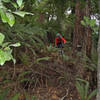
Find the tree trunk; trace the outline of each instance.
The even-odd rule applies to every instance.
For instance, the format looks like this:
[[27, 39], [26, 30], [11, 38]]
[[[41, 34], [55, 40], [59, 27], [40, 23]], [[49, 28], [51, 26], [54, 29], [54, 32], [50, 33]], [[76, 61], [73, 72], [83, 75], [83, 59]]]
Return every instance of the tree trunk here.
[[[90, 58], [91, 58], [91, 54], [92, 42], [92, 31], [90, 27], [88, 26], [86, 29], [86, 41], [87, 39], [86, 44], [86, 55]], [[91, 6], [90, 0], [87, 0], [86, 3], [87, 3], [86, 6], [86, 11], [85, 9], [86, 16], [90, 18], [90, 7], [91, 9], [90, 4]]]
[[92, 34], [90, 33], [92, 33], [90, 28], [88, 27], [86, 30], [87, 36], [87, 40], [86, 51], [86, 55], [90, 58], [91, 58], [91, 54], [92, 42]]
[[81, 25], [80, 21], [81, 22], [82, 19], [83, 21], [84, 14], [85, 16], [84, 9], [81, 9], [80, 6], [80, 1], [78, 0], [76, 1], [75, 12], [76, 17], [74, 30], [73, 39], [73, 52], [75, 52], [78, 48], [79, 47], [83, 47], [79, 49], [81, 49], [81, 50], [86, 48], [84, 46], [85, 42], [85, 33], [84, 35], [85, 31], [85, 27]]
[[90, 0], [87, 0], [86, 2], [86, 6], [83, 7], [85, 8], [80, 8], [81, 4], [79, 3], [82, 1], [77, 0], [76, 2], [75, 13], [76, 17], [74, 30], [73, 39], [73, 52], [77, 51], [75, 50], [80, 50], [81, 48], [82, 53], [83, 51], [85, 55], [86, 54], [90, 59], [91, 55], [92, 41], [92, 36], [91, 32], [92, 32], [90, 27], [89, 26], [87, 27], [83, 27], [85, 26], [81, 25], [81, 21], [82, 21], [84, 16], [90, 17]]
[[[97, 75], [97, 81], [98, 91], [97, 96], [97, 100], [100, 100], [100, 17], [99, 20], [99, 34], [98, 47], [98, 62]], [[99, 13], [100, 11], [100, 0], [99, 1]]]

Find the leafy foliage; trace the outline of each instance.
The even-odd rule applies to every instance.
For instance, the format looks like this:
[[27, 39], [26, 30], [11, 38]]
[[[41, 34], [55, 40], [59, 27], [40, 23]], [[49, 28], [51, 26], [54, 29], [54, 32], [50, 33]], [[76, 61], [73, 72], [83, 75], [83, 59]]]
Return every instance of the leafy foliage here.
[[[19, 8], [19, 11], [13, 11], [5, 6], [4, 6], [5, 3], [9, 3], [12, 4], [15, 8], [18, 8], [17, 5], [18, 4], [19, 7], [21, 7], [22, 4], [23, 4], [23, 0], [17, 0], [16, 2], [12, 2], [11, 0], [0, 0], [0, 15], [1, 15], [1, 18], [3, 23], [8, 23], [12, 27], [15, 24], [15, 17], [14, 17], [13, 13], [19, 15], [19, 16], [24, 17], [26, 14], [30, 14], [33, 15], [32, 13], [26, 12], [25, 11], [20, 11], [20, 8]], [[16, 4], [16, 3], [18, 3]]]
[[[3, 33], [4, 33], [7, 39], [7, 41], [11, 41], [12, 39], [12, 42], [17, 42], [19, 41], [22, 45], [23, 46], [27, 47], [29, 50], [33, 52], [33, 55], [36, 55], [37, 52], [41, 52], [41, 49], [44, 49], [42, 50], [46, 49], [46, 44], [45, 44], [47, 36], [46, 35], [47, 33], [45, 32], [47, 31], [42, 28], [38, 26], [34, 26], [31, 24], [26, 24], [28, 25], [17, 23], [11, 28], [8, 26], [4, 26], [7, 28], [5, 28]], [[27, 55], [26, 54], [22, 56], [20, 56], [20, 58], [24, 56], [26, 55], [26, 60], [27, 60], [28, 54]], [[25, 60], [25, 59], [21, 59], [24, 60]]]
[[81, 22], [81, 24], [87, 27], [91, 27], [91, 29], [95, 32], [93, 33], [97, 33], [97, 32], [99, 28], [96, 24], [96, 19], [89, 19], [88, 17], [84, 16], [84, 18]]
[[5, 38], [3, 34], [1, 32], [0, 34], [0, 39], [1, 37], [0, 44], [1, 48], [0, 49], [0, 65], [5, 65], [3, 64], [7, 61], [13, 60], [13, 61], [15, 65], [15, 60], [12, 55], [12, 49], [10, 48], [11, 46], [15, 47], [19, 47], [20, 45], [20, 43], [12, 44], [7, 43], [9, 42], [3, 43], [4, 42], [4, 38]]

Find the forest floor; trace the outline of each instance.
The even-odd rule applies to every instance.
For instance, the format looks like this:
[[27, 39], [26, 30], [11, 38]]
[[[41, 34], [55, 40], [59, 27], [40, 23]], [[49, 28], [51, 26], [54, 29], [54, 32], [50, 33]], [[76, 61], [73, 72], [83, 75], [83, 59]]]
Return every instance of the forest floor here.
[[[6, 100], [12, 96], [17, 93], [21, 93], [20, 94], [19, 100], [75, 100], [81, 100], [78, 92], [75, 86], [76, 82], [76, 78], [78, 77], [82, 78], [86, 80], [89, 80], [90, 76], [90, 73], [86, 71], [84, 67], [84, 63], [80, 60], [80, 57], [76, 57], [72, 58], [71, 53], [67, 53], [70, 51], [66, 51], [68, 52], [65, 52], [66, 57], [65, 60], [56, 53], [46, 54], [48, 56], [49, 54], [50, 59], [45, 61], [41, 61], [38, 63], [33, 64], [33, 63], [27, 65], [21, 64], [12, 65], [11, 63], [7, 63], [5, 66], [1, 67], [0, 68], [0, 88], [4, 89], [5, 88], [10, 87], [9, 93], [8, 94]], [[31, 98], [31, 96], [34, 96], [34, 98], [32, 99]], [[25, 98], [29, 97], [28, 98], [28, 99]], [[96, 98], [92, 99], [95, 100], [95, 99]], [[41, 55], [42, 57], [42, 54]]]

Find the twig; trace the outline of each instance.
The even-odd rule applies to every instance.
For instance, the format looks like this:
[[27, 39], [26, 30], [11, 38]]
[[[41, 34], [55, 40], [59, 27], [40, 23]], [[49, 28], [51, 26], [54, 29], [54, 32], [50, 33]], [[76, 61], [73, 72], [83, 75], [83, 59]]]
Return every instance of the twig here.
[[68, 94], [68, 90], [66, 90], [66, 95], [61, 98], [61, 100], [64, 100], [66, 96], [67, 98]]

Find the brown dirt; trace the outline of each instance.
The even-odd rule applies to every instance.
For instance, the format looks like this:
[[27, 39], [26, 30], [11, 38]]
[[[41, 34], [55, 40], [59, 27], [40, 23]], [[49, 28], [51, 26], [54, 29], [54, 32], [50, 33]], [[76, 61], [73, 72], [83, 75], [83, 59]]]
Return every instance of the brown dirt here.
[[[85, 72], [84, 68], [82, 64], [79, 60], [79, 59], [76, 61], [70, 61], [72, 60], [66, 61], [62, 61], [62, 59], [58, 57], [57, 56], [56, 54], [52, 54], [50, 55], [51, 59], [48, 61], [43, 61], [38, 64], [34, 64], [30, 63], [29, 65], [17, 64], [14, 67], [10, 62], [8, 65], [8, 63], [3, 67], [1, 68], [0, 66], [0, 73], [4, 73], [2, 72], [8, 73], [4, 75], [0, 75], [0, 81], [2, 84], [0, 84], [0, 87], [7, 88], [5, 87], [10, 87], [11, 91], [10, 90], [8, 98], [10, 97], [17, 92], [21, 93], [22, 94], [19, 99], [20, 100], [26, 100], [24, 94], [25, 96], [24, 92], [26, 92], [30, 95], [32, 96], [36, 96], [37, 98], [37, 100], [80, 100], [79, 92], [78, 94], [77, 91], [75, 87], [76, 78], [77, 76], [84, 77], [85, 73]], [[28, 81], [20, 82], [25, 78], [27, 78], [30, 80]], [[29, 73], [23, 76], [20, 75], [25, 72], [29, 72]], [[4, 83], [1, 82], [5, 81], [6, 80], [11, 80], [10, 82]], [[31, 100], [30, 98], [29, 100]]]

